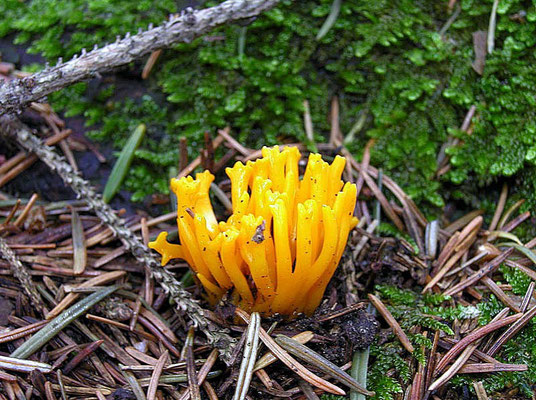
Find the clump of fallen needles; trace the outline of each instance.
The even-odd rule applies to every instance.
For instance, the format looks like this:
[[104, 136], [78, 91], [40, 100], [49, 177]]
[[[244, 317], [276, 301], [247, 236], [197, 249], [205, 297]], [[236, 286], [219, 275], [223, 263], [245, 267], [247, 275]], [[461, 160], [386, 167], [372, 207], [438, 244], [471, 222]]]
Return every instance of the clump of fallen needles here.
[[[536, 315], [533, 293], [535, 288], [536, 238], [524, 243], [512, 232], [531, 216], [528, 212], [517, 214], [521, 201], [506, 209], [508, 187], [504, 188], [490, 224], [486, 225], [480, 209], [455, 220], [428, 221], [397, 183], [369, 164], [371, 140], [360, 163], [345, 149], [338, 124], [338, 103], [333, 99], [331, 113], [332, 129], [328, 144], [284, 144], [298, 147], [302, 153], [313, 147], [327, 158], [343, 155], [347, 160], [343, 180], [356, 183], [358, 226], [351, 233], [340, 267], [314, 315], [288, 321], [277, 316], [265, 317], [236, 308], [225, 298], [211, 311], [183, 261], [174, 259], [165, 269], [139, 261], [145, 258], [124, 237], [145, 245], [163, 230], [176, 239], [175, 210], [154, 219], [145, 212], [114, 211], [112, 222], [101, 219], [93, 198], [48, 203], [33, 193], [27, 200], [13, 197], [3, 192], [40, 158], [62, 173], [65, 183], [91, 187], [77, 175], [76, 151], [90, 150], [101, 163], [106, 160], [90, 142], [72, 136], [67, 124], [45, 103], [32, 103], [19, 119], [37, 127], [44, 149], [61, 152], [67, 160], [44, 160], [44, 155], [6, 150], [0, 159], [0, 399], [71, 398], [200, 399], [203, 394], [210, 398], [296, 398], [316, 399], [321, 394], [350, 395], [353, 400], [376, 396], [367, 381], [368, 366], [375, 362], [370, 344], [398, 343], [408, 378], [399, 399], [456, 398], [449, 386], [457, 375], [527, 371], [526, 363], [501, 363], [501, 351]], [[261, 152], [241, 146], [232, 136], [230, 128], [224, 128], [214, 137], [207, 133], [201, 155], [188, 163], [187, 142], [180, 141], [178, 177], [187, 176], [199, 168], [208, 170], [217, 177], [211, 188], [223, 218], [231, 213], [229, 180], [220, 179], [225, 166], [260, 158]], [[449, 321], [438, 315], [425, 315], [436, 324], [408, 323], [388, 296], [383, 298], [378, 284], [423, 290], [423, 295], [436, 296], [437, 304], [453, 310], [463, 307], [466, 318]], [[514, 295], [510, 284], [504, 284], [503, 265], [532, 279], [523, 296]], [[484, 325], [478, 324], [478, 305], [492, 297], [502, 306]], [[475, 381], [473, 390], [481, 400], [488, 395], [481, 381]], [[8, 66], [2, 79], [20, 78], [25, 75]], [[24, 137], [9, 135], [0, 129], [0, 134], [24, 147]], [[380, 228], [388, 224], [397, 237], [379, 235]], [[173, 204], [166, 198], [156, 196], [153, 204]], [[517, 388], [500, 395], [505, 398], [517, 398]], [[0, 126], [6, 127], [10, 120], [3, 116]], [[116, 237], [118, 216], [123, 225]], [[384, 376], [393, 377], [397, 371], [387, 370]], [[125, 176], [124, 169], [109, 179]], [[309, 142], [314, 137], [308, 125]]]
[[[352, 352], [370, 346], [379, 325], [363, 309], [370, 303], [387, 328], [402, 345], [413, 372], [413, 381], [405, 388], [409, 399], [423, 399], [443, 392], [454, 375], [527, 370], [526, 364], [504, 364], [494, 357], [536, 315], [532, 282], [523, 298], [511, 295], [509, 285], [497, 283], [501, 264], [520, 270], [536, 281], [536, 273], [530, 267], [536, 260], [536, 239], [524, 244], [511, 231], [530, 217], [528, 213], [513, 216], [520, 203], [504, 211], [507, 188], [503, 192], [491, 224], [485, 230], [480, 210], [442, 226], [436, 221], [428, 222], [408, 196], [392, 180], [368, 164], [369, 145], [360, 164], [343, 148], [337, 148], [349, 161], [344, 178], [356, 183], [359, 191], [356, 213], [361, 222], [353, 233], [341, 269], [316, 314], [289, 322], [273, 318], [270, 329], [264, 329], [258, 314], [235, 310], [224, 301], [214, 312], [206, 311], [206, 317], [228, 329], [237, 340], [229, 367], [218, 361], [219, 349], [209, 346], [189, 325], [188, 316], [178, 312], [168, 304], [168, 294], [154, 282], [149, 270], [135, 260], [101, 220], [94, 216], [83, 199], [60, 202], [42, 202], [36, 194], [27, 200], [5, 197], [0, 204], [0, 293], [2, 305], [0, 315], [0, 379], [6, 398], [46, 397], [103, 398], [126, 390], [136, 398], [199, 398], [201, 389], [211, 398], [243, 398], [256, 391], [255, 398], [296, 397], [314, 398], [320, 393], [344, 394], [351, 390], [354, 396], [373, 396], [360, 377], [367, 373], [352, 367]], [[441, 294], [450, 305], [473, 306], [492, 293], [505, 307], [487, 325], [453, 323], [451, 335], [422, 326], [404, 329], [380, 295], [371, 293], [376, 278], [383, 279], [388, 273], [394, 283], [420, 285], [424, 293]], [[225, 128], [214, 140], [208, 135], [200, 156], [188, 163], [184, 156], [186, 143], [181, 144], [181, 177], [202, 166], [216, 175], [235, 159], [250, 160], [261, 154], [237, 144]], [[146, 215], [124, 215], [127, 227], [146, 243], [163, 229], [174, 235], [174, 211], [154, 219]], [[28, 157], [16, 154], [0, 165], [0, 181], [16, 179]], [[408, 239], [378, 236], [379, 208], [369, 211], [377, 202], [382, 212]], [[423, 350], [426, 363], [411, 362], [417, 344], [410, 339], [416, 332], [432, 338], [432, 346]], [[223, 181], [212, 190], [221, 202], [221, 214], [229, 213], [229, 181]], [[51, 112], [42, 122], [50, 127], [47, 142], [64, 131], [64, 122]], [[179, 259], [167, 267], [189, 286], [187, 265]], [[337, 136], [330, 145], [316, 145], [328, 157], [336, 154]], [[329, 338], [329, 331], [342, 328], [342, 341]], [[351, 330], [364, 319], [368, 321], [357, 334]], [[222, 145], [228, 147], [217, 160], [213, 154]], [[202, 300], [200, 292], [195, 285], [187, 289]], [[282, 365], [296, 373], [290, 376]], [[476, 384], [479, 394], [485, 389]]]

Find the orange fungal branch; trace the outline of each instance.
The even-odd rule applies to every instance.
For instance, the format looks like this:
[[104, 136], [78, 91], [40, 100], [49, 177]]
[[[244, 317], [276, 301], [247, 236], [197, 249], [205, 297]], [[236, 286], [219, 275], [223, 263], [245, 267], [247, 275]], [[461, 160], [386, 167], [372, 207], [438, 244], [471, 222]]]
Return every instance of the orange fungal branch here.
[[326, 163], [319, 154], [310, 154], [304, 175], [300, 181], [298, 163], [302, 154], [294, 147], [286, 147], [281, 151], [277, 147], [261, 149], [263, 158], [243, 164], [239, 162], [225, 170], [231, 181], [231, 198], [234, 212], [227, 220], [218, 223], [210, 202], [209, 189], [215, 177], [209, 172], [197, 173], [195, 180], [190, 176], [171, 180], [171, 188], [177, 197], [177, 223], [181, 245], [171, 244], [166, 241], [167, 232], [163, 232], [148, 246], [162, 254], [162, 265], [177, 257], [187, 262], [212, 301], [219, 301], [227, 291], [232, 291], [232, 298], [242, 308], [249, 311], [258, 311], [267, 315], [277, 313], [288, 316], [301, 312], [311, 315], [318, 306], [343, 254], [350, 230], [359, 222], [353, 215], [356, 199], [356, 185], [349, 183], [343, 184], [341, 177], [346, 160], [338, 155], [331, 164]]

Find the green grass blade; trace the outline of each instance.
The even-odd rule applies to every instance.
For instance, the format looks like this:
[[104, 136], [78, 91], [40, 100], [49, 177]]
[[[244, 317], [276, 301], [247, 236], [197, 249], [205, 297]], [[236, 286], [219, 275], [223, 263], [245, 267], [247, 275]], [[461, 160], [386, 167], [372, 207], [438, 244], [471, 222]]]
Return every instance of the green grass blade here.
[[306, 346], [284, 335], [277, 335], [275, 340], [282, 348], [296, 357], [314, 366], [322, 372], [328, 375], [347, 386], [351, 389], [359, 393], [370, 396], [375, 394], [362, 386], [353, 378], [340, 368], [319, 354], [315, 352]]
[[499, 244], [502, 246], [506, 246], [515, 248], [517, 250], [522, 253], [534, 263], [536, 264], [536, 253], [535, 253], [530, 249], [523, 245], [519, 245], [518, 243], [511, 242], [513, 243], [508, 242], [507, 243], [503, 243]]
[[139, 383], [138, 380], [134, 374], [128, 371], [124, 371], [122, 370], [121, 372], [123, 376], [126, 380], [128, 384], [129, 384], [132, 391], [137, 400], [146, 400], [146, 396]]
[[[355, 351], [353, 357], [351, 373], [350, 375], [364, 388], [366, 389], [367, 381], [367, 375], [368, 365], [370, 346], [365, 349]], [[350, 396], [350, 400], [364, 400], [365, 396], [361, 393], [351, 389]]]
[[67, 326], [74, 321], [88, 310], [94, 305], [118, 289], [118, 286], [112, 286], [93, 293], [72, 306], [53, 319], [45, 326], [19, 347], [9, 356], [13, 358], [25, 359], [30, 356], [54, 337]]
[[140, 144], [145, 134], [146, 130], [145, 124], [140, 124], [135, 130], [128, 140], [120, 154], [119, 157], [114, 165], [103, 192], [103, 200], [107, 203], [113, 198], [118, 191], [126, 175], [132, 161], [135, 151]]

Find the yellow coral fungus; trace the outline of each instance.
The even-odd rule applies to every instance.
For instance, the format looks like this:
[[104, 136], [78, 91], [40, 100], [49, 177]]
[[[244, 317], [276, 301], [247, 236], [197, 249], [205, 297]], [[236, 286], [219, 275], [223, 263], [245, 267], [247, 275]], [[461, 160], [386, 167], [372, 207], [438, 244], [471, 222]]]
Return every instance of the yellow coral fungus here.
[[190, 176], [170, 181], [178, 200], [178, 231], [181, 244], [176, 245], [166, 242], [166, 233], [162, 232], [149, 246], [161, 253], [163, 266], [172, 258], [180, 258], [187, 261], [212, 301], [219, 300], [228, 290], [233, 290], [232, 298], [244, 309], [269, 314], [278, 313], [289, 316], [297, 312], [312, 313], [318, 305], [343, 253], [350, 230], [358, 223], [353, 215], [356, 199], [356, 185], [342, 182], [341, 176], [345, 166], [345, 158], [337, 156], [330, 166], [319, 154], [310, 154], [303, 178], [299, 179], [298, 163], [301, 156], [296, 147], [285, 147], [281, 152], [278, 147], [261, 149], [263, 158], [243, 164], [238, 162], [226, 171], [231, 181], [231, 195], [233, 214], [224, 222], [217, 222], [210, 202], [209, 188], [215, 177], [207, 171], [197, 174], [195, 180]]

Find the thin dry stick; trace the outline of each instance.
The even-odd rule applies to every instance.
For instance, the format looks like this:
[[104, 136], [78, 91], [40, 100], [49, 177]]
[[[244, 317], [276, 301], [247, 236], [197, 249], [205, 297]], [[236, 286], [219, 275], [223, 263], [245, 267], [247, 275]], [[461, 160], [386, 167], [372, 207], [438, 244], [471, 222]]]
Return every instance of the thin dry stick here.
[[144, 245], [146, 245], [146, 247], [150, 240], [149, 235], [149, 228], [147, 223], [147, 219], [144, 217], [142, 217], [140, 222], [141, 226], [142, 237]]
[[314, 136], [313, 125], [311, 116], [310, 112], [310, 108], [308, 100], [304, 100], [303, 102], [304, 114], [304, 127], [306, 134], [306, 136], [311, 143], [314, 143]]
[[[391, 178], [384, 174], [383, 173], [382, 179], [383, 185], [387, 188], [395, 195], [402, 205], [408, 203], [409, 207], [416, 212], [415, 214], [421, 226], [426, 226], [427, 222], [426, 218], [418, 211], [418, 209], [414, 203], [405, 193], [396, 182], [394, 182]], [[349, 160], [352, 168], [353, 168], [359, 173], [363, 171], [367, 172], [371, 177], [377, 179], [379, 175], [379, 171], [374, 167], [369, 165], [367, 169], [365, 170], [346, 149], [342, 149], [343, 153], [347, 157], [347, 161]]]
[[74, 170], [78, 172], [79, 170], [76, 160], [72, 151], [68, 144], [65, 140], [63, 140], [59, 142], [59, 146], [64, 154], [67, 160]]
[[[38, 160], [38, 157], [32, 154], [27, 154], [26, 152], [22, 151], [0, 166], [0, 187], [1, 187], [32, 165], [34, 162]], [[51, 136], [45, 140], [45, 143], [50, 146], [54, 145], [69, 135], [73, 131], [69, 130], [65, 130], [58, 135]]]
[[330, 111], [331, 127], [329, 144], [335, 147], [337, 143], [342, 143], [343, 139], [341, 134], [339, 122], [339, 104], [337, 96], [333, 96], [331, 103], [331, 113]]
[[190, 42], [197, 37], [221, 25], [243, 19], [253, 17], [271, 8], [277, 4], [278, 0], [228, 0], [214, 7], [195, 11], [190, 8], [178, 16], [171, 16], [169, 21], [155, 28], [150, 27], [147, 31], [131, 36], [129, 32], [122, 40], [119, 36], [116, 42], [100, 49], [96, 48], [88, 53], [83, 49], [79, 57], [75, 55], [72, 60], [64, 63], [59, 59], [56, 66], [46, 68], [40, 72], [25, 78], [12, 80], [0, 87], [0, 115], [13, 112], [52, 93], [78, 82], [90, 79], [102, 73], [130, 63], [157, 50], [168, 47], [177, 42]]
[[14, 216], [19, 207], [21, 203], [21, 199], [17, 199], [15, 204], [10, 211], [8, 215], [5, 219], [1, 225], [5, 225], [4, 226], [8, 225]]
[[188, 158], [187, 139], [184, 137], [180, 137], [179, 144], [179, 156], [178, 171], [180, 172], [185, 169], [188, 164]]
[[363, 175], [368, 168], [370, 161], [370, 150], [375, 143], [375, 139], [370, 139], [367, 143], [365, 147], [361, 164], [361, 171], [359, 172], [359, 176], [357, 182], [356, 181], [357, 191], [357, 197], [360, 194], [362, 187], [364, 183], [364, 179]]
[[4, 175], [6, 173], [21, 162], [29, 156], [25, 152], [21, 151], [14, 156], [5, 161], [4, 163], [0, 165], [0, 176]]
[[372, 304], [384, 318], [389, 325], [393, 330], [395, 334], [399, 339], [404, 347], [412, 354], [415, 349], [402, 329], [398, 323], [386, 307], [381, 300], [372, 294], [368, 294], [368, 297]]
[[362, 175], [367, 185], [372, 191], [380, 203], [386, 214], [400, 231], [405, 231], [404, 226], [402, 222], [389, 203], [386, 198], [376, 184], [367, 173], [363, 172]]
[[[204, 311], [171, 273], [160, 266], [160, 264], [132, 231], [125, 227], [124, 221], [120, 219], [109, 205], [103, 202], [101, 197], [91, 185], [75, 173], [70, 165], [69, 165], [49, 147], [44, 145], [31, 131], [13, 116], [2, 116], [0, 120], [0, 133], [16, 140], [23, 148], [34, 153], [53, 170], [57, 172], [60, 176], [80, 197], [85, 199], [88, 205], [94, 210], [97, 215], [115, 234], [132, 253], [137, 260], [150, 268], [154, 277], [169, 295], [179, 309], [183, 310], [189, 317], [203, 332], [207, 337], [210, 343], [215, 344], [220, 350], [225, 361], [229, 360], [234, 340], [220, 327], [210, 322], [204, 315]], [[29, 273], [26, 279], [31, 284]], [[26, 290], [31, 286], [23, 284]], [[0, 250], [5, 253], [2, 246]]]
[[214, 166], [214, 148], [212, 144], [212, 139], [209, 133], [205, 131], [204, 136], [204, 148], [202, 151], [201, 155], [202, 155], [204, 159], [203, 168], [212, 172], [213, 172]]
[[[191, 174], [197, 167], [201, 165], [201, 156], [198, 156], [190, 163], [183, 169], [179, 171], [178, 178], [184, 177]], [[213, 149], [215, 150], [224, 140], [224, 139], [220, 134], [219, 136], [215, 138], [212, 144], [213, 144]]]

